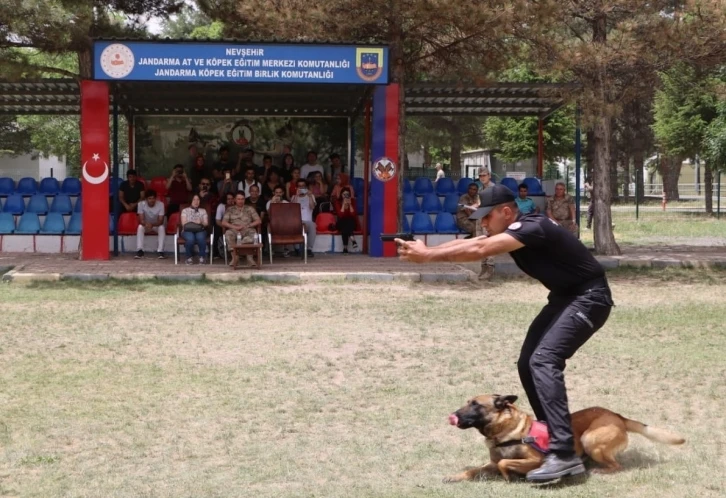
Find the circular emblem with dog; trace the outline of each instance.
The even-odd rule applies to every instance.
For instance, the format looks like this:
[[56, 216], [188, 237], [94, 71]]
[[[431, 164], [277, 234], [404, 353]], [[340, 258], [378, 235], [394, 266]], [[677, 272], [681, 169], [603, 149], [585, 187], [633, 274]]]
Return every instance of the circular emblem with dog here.
[[516, 231], [520, 229], [522, 225], [521, 222], [515, 222], [511, 224], [508, 227], [509, 230]]
[[254, 133], [248, 122], [244, 121], [238, 121], [233, 127], [231, 131], [231, 135], [232, 141], [236, 144], [242, 147], [246, 147], [250, 145], [253, 141], [254, 137]]
[[382, 182], [386, 182], [394, 178], [397, 170], [397, 166], [395, 162], [386, 157], [381, 157], [374, 163], [373, 168], [373, 174], [375, 178]]
[[116, 78], [123, 78], [129, 75], [133, 70], [135, 63], [134, 55], [130, 48], [122, 44], [112, 44], [105, 48], [101, 54], [100, 59], [100, 64], [102, 69], [109, 77]]

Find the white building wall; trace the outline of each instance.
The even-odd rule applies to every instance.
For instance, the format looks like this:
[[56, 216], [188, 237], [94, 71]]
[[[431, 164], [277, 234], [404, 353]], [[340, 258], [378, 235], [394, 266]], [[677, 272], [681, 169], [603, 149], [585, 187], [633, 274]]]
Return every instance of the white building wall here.
[[46, 158], [29, 154], [18, 156], [12, 156], [0, 155], [0, 177], [8, 177], [13, 178], [16, 182], [20, 179], [26, 177], [31, 177], [37, 180], [50, 176], [51, 169], [52, 167], [54, 177], [61, 181], [66, 178], [67, 172], [65, 158], [59, 158], [55, 156], [51, 156]]

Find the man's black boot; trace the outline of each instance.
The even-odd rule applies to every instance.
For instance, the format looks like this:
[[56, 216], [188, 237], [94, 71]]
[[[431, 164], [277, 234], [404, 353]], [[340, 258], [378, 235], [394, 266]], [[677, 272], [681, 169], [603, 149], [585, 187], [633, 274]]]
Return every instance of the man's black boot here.
[[584, 473], [585, 469], [581, 459], [576, 454], [560, 455], [554, 453], [550, 453], [546, 457], [542, 465], [538, 468], [527, 473], [526, 477], [528, 481], [541, 482], [552, 480], [567, 476], [572, 476]]

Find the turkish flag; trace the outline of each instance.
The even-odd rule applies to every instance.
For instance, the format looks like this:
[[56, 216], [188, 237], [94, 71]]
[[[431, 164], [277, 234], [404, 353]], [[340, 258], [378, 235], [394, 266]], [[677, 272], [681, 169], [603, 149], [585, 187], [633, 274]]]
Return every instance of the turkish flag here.
[[107, 82], [85, 80], [81, 81], [81, 162], [82, 200], [82, 260], [109, 260], [109, 180], [110, 176], [109, 141], [109, 90]]

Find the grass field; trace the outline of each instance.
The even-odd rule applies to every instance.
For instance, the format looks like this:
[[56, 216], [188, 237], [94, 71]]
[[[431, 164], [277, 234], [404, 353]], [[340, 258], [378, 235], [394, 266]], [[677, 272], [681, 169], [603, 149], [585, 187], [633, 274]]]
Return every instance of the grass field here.
[[622, 271], [611, 278], [616, 306], [608, 323], [568, 364], [567, 375], [572, 410], [599, 404], [641, 421], [681, 432], [689, 441], [682, 447], [659, 446], [634, 434], [621, 460], [626, 469], [614, 475], [594, 475], [576, 485], [536, 488], [522, 481], [508, 484], [499, 480], [443, 485], [442, 477], [487, 460], [482, 436], [447, 426], [446, 416], [476, 393], [522, 394], [514, 365], [525, 329], [545, 300], [545, 290], [527, 280], [495, 280], [485, 287], [351, 284], [260, 285], [184, 285], [130, 284], [2, 286], [0, 334], [0, 496], [37, 497], [456, 497], [721, 497], [726, 495], [726, 373], [724, 328], [726, 273]]

